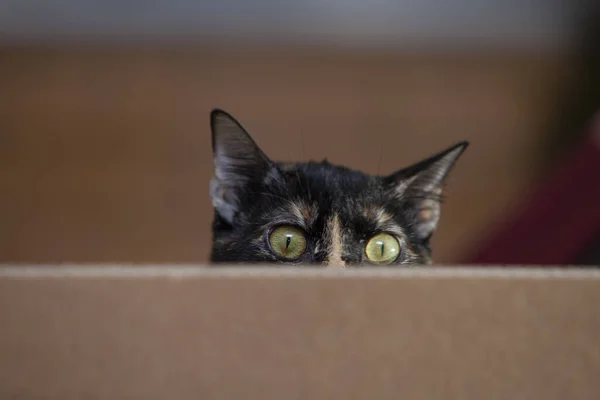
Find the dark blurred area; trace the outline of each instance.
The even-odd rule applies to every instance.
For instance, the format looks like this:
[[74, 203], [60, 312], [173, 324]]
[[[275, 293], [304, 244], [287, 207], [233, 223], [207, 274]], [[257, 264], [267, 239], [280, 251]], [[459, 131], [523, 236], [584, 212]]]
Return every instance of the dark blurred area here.
[[459, 1], [335, 2], [195, 2], [180, 0], [147, 4], [143, 2], [35, 1], [3, 0], [0, 7], [0, 262], [177, 262], [202, 263], [208, 259], [212, 213], [208, 190], [212, 167], [208, 113], [217, 106], [234, 114], [272, 158], [283, 160], [327, 159], [372, 173], [389, 173], [465, 139], [472, 143], [453, 173], [439, 229], [432, 242], [437, 263], [600, 265], [600, 124], [592, 122], [600, 109], [600, 6], [595, 2], [534, 1], [478, 2], [476, 7]]

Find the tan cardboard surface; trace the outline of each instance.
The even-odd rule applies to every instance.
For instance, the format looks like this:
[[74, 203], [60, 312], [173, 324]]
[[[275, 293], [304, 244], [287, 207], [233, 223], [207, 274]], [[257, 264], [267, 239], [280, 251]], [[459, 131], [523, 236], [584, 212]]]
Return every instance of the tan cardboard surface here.
[[599, 272], [526, 270], [519, 271], [438, 269], [405, 271], [377, 270], [343, 271], [167, 268], [41, 268], [0, 269], [0, 399], [463, 399], [600, 399], [600, 276]]

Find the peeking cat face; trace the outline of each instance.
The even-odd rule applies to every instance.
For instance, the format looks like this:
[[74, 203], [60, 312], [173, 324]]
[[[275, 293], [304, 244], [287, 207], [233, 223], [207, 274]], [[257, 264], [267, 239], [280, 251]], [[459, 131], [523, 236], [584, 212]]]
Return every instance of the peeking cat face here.
[[374, 176], [326, 162], [290, 163], [273, 162], [264, 154], [240, 123], [224, 111], [216, 109], [210, 114], [215, 172], [209, 188], [215, 210], [211, 263], [272, 263], [276, 266], [294, 265], [299, 263], [337, 267], [376, 266], [407, 266], [431, 263], [430, 239], [439, 221], [443, 183], [451, 168], [468, 145], [465, 141], [425, 160], [386, 176]]

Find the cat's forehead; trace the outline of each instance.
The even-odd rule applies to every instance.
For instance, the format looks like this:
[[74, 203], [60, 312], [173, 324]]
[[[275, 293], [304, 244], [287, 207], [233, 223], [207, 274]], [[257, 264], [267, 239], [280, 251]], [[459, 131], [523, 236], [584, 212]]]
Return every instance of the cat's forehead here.
[[343, 194], [357, 196], [375, 194], [381, 186], [379, 179], [359, 171], [331, 164], [326, 161], [320, 162], [296, 163], [285, 163], [280, 165], [280, 169], [286, 174], [288, 182], [306, 190], [305, 186], [310, 184], [311, 192], [318, 192], [315, 194], [326, 194], [336, 198]]
[[[285, 188], [278, 193], [278, 197], [272, 200], [280, 203], [276, 208], [286, 215], [291, 216], [303, 226], [310, 225], [320, 219], [326, 219], [334, 215], [347, 223], [354, 221], [372, 222], [378, 226], [386, 226], [393, 223], [394, 216], [387, 207], [388, 199], [383, 189], [380, 179], [360, 172], [333, 165], [326, 162], [318, 163], [288, 163], [279, 165], [280, 170], [285, 173]], [[268, 214], [272, 216], [275, 209], [271, 208]]]

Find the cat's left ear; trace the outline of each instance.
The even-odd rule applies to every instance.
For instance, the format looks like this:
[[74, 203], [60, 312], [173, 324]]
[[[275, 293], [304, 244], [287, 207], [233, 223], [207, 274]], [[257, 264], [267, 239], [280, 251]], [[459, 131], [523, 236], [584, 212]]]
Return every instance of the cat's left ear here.
[[210, 115], [214, 164], [214, 175], [210, 184], [210, 192], [213, 204], [217, 212], [230, 224], [239, 210], [242, 198], [252, 184], [262, 179], [271, 167], [272, 163], [262, 151], [243, 127], [235, 118], [225, 111], [218, 109], [213, 109]]
[[391, 195], [403, 203], [415, 233], [421, 240], [428, 241], [431, 236], [436, 229], [439, 221], [444, 184], [447, 177], [458, 159], [468, 146], [468, 142], [464, 141], [409, 167], [396, 172], [386, 178], [390, 189]]

